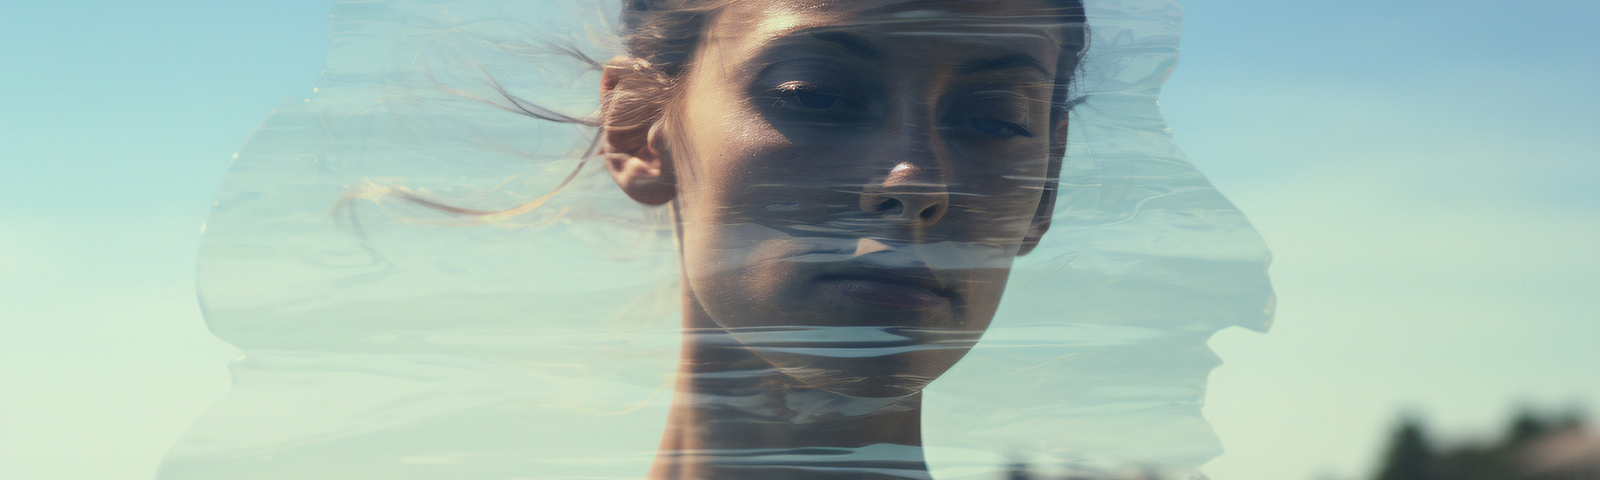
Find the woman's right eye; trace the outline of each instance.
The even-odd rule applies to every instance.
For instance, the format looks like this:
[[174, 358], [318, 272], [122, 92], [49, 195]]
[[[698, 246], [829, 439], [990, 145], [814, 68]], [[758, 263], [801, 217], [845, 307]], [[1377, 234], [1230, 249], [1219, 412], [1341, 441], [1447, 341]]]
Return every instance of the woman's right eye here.
[[818, 113], [834, 110], [856, 110], [864, 108], [860, 103], [841, 95], [826, 93], [816, 86], [803, 82], [790, 82], [777, 86], [768, 93], [773, 99], [772, 106], [783, 109], [811, 113]]

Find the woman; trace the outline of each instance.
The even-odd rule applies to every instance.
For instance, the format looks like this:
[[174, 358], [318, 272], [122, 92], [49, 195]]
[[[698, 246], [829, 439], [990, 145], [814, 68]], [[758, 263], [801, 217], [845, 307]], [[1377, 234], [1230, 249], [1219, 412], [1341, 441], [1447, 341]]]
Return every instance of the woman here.
[[[849, 1], [777, 0], [736, 2], [633, 0], [625, 11], [630, 55], [607, 63], [602, 81], [604, 165], [627, 196], [650, 206], [671, 203], [682, 260], [685, 340], [674, 405], [652, 478], [921, 478], [927, 475], [920, 450], [921, 390], [961, 358], [989, 325], [997, 308], [1014, 258], [1034, 248], [1049, 226], [1067, 131], [1067, 87], [1086, 42], [1082, 5], [1061, 0], [924, 1], [888, 0]], [[814, 448], [854, 449], [893, 446], [888, 455], [839, 460]]]
[[[1261, 264], [1266, 254], [1250, 225], [1177, 153], [1161, 123], [1155, 95], [1176, 60], [1177, 6], [1169, 0], [1121, 0], [1083, 7], [1067, 0], [668, 0], [623, 2], [491, 0], [336, 1], [328, 66], [316, 96], [282, 105], [239, 152], [209, 223], [200, 262], [200, 293], [211, 332], [244, 352], [232, 365], [235, 387], [167, 457], [161, 479], [864, 478], [994, 479], [1014, 455], [1079, 472], [1138, 464], [1186, 476], [1220, 451], [1200, 412], [1206, 376], [1217, 362], [1204, 342], [1227, 325], [1264, 326], [1270, 293]], [[1091, 66], [1079, 69], [1088, 23], [1097, 31]], [[328, 215], [328, 206], [353, 194], [362, 200]], [[521, 205], [503, 213], [462, 207]]]

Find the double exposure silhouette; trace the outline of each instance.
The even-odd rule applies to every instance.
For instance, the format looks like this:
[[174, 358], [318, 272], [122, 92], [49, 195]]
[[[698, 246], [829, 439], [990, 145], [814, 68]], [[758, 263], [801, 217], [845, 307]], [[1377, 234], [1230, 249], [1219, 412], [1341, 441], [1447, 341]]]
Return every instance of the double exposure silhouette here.
[[1080, 4], [1073, 0], [668, 0], [515, 2], [485, 1], [338, 2], [330, 56], [317, 96], [278, 109], [244, 147], [220, 194], [201, 255], [201, 296], [212, 331], [245, 352], [234, 364], [235, 389], [170, 454], [160, 478], [645, 478], [666, 479], [995, 478], [1015, 455], [1092, 472], [1139, 464], [1142, 474], [1186, 477], [1220, 450], [1199, 412], [1206, 376], [1218, 363], [1204, 342], [1223, 327], [1266, 328], [1272, 309], [1264, 246], [1247, 221], [1182, 158], [1160, 118], [1155, 98], [1176, 60], [1178, 9], [1167, 0]]

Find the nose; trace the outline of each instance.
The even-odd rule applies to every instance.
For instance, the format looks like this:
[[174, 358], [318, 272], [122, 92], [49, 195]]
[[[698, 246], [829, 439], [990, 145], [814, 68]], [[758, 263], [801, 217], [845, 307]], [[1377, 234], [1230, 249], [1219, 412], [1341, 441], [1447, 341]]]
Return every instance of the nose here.
[[945, 183], [936, 179], [929, 180], [923, 169], [909, 162], [903, 162], [894, 166], [881, 182], [875, 181], [865, 186], [860, 197], [860, 208], [864, 213], [896, 219], [903, 224], [920, 230], [935, 225], [949, 209], [950, 196]]

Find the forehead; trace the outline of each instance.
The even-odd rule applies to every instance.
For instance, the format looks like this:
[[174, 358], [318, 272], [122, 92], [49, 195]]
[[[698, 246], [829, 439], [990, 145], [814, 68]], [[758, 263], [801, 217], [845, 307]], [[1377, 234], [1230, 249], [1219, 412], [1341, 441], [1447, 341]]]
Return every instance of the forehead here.
[[1042, 57], [1059, 52], [1068, 26], [1062, 23], [1065, 17], [1058, 2], [1046, 0], [778, 0], [778, 1], [735, 1], [719, 14], [707, 34], [707, 40], [741, 45], [748, 51], [790, 36], [832, 31], [847, 32], [870, 38], [875, 42], [923, 47], [916, 51], [956, 44], [963, 46], [1001, 48], [1024, 50]]

